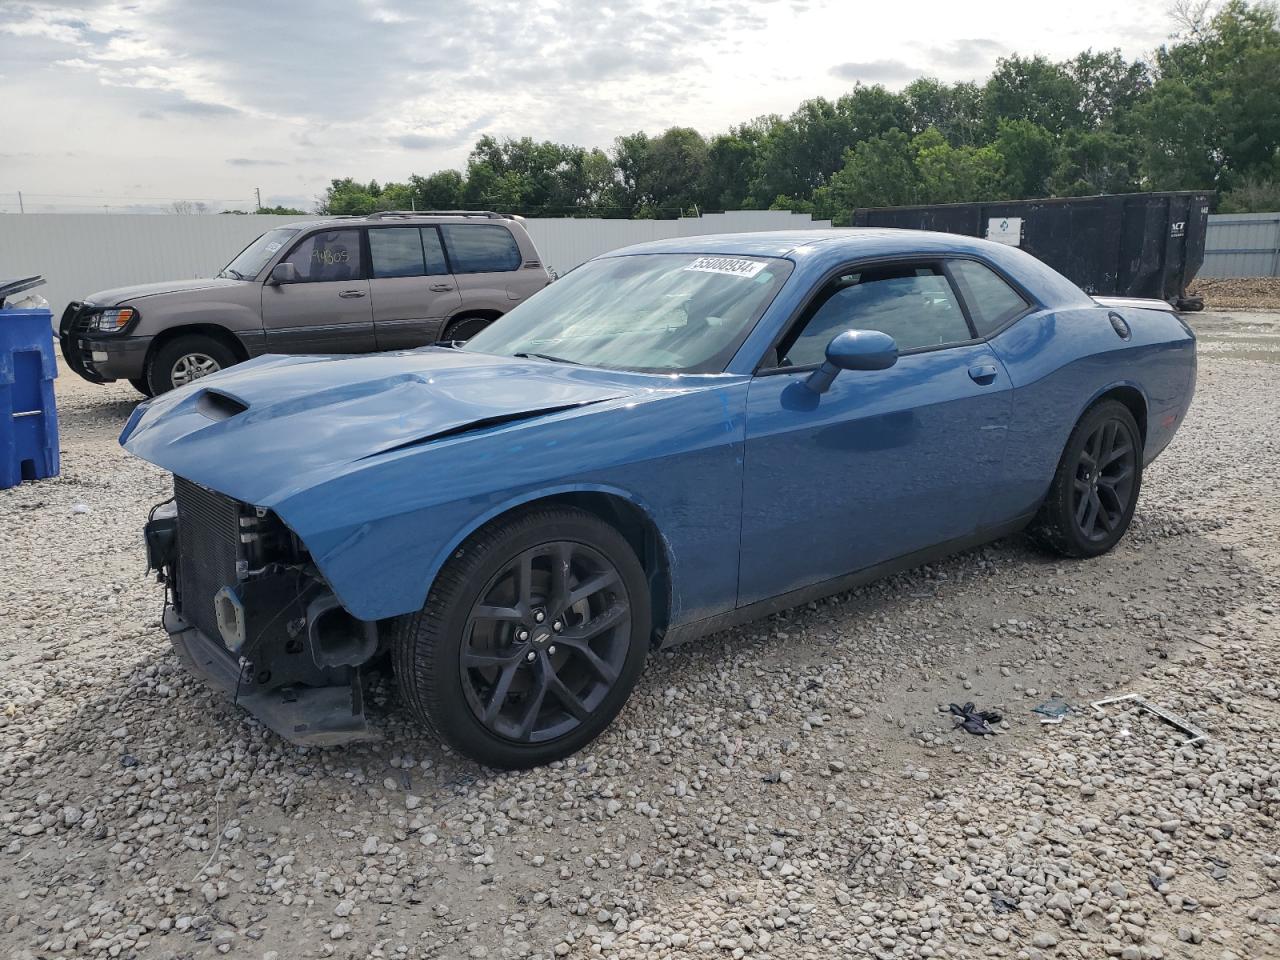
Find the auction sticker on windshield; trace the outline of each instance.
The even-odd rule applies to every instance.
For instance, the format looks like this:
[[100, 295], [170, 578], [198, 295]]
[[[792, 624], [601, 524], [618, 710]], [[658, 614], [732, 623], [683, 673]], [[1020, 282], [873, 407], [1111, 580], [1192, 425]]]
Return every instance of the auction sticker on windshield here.
[[750, 278], [756, 276], [767, 265], [764, 261], [724, 257], [700, 257], [684, 268], [688, 271], [715, 273]]

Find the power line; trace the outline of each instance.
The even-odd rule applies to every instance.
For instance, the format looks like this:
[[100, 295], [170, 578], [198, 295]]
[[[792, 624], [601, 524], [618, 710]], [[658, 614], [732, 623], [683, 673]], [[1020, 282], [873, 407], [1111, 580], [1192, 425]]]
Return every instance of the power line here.
[[186, 200], [195, 202], [242, 203], [249, 203], [253, 200], [244, 197], [226, 198], [196, 197], [183, 195], [174, 195], [163, 197], [150, 197], [125, 194], [111, 195], [107, 194], [81, 195], [49, 193], [51, 194], [24, 192], [21, 194], [27, 198], [42, 198], [101, 201], [134, 201], [171, 202], [175, 200]]

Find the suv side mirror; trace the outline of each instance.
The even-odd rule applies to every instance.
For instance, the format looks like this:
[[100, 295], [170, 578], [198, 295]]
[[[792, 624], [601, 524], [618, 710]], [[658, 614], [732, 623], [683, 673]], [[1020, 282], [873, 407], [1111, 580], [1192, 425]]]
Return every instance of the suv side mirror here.
[[272, 270], [268, 281], [269, 285], [278, 285], [298, 282], [298, 275], [296, 267], [292, 262], [283, 262], [276, 265]]
[[814, 393], [821, 394], [827, 392], [840, 370], [857, 370], [870, 371], [887, 369], [897, 363], [898, 351], [895, 340], [883, 332], [871, 330], [847, 330], [834, 337], [826, 348], [826, 362], [806, 380], [806, 384]]

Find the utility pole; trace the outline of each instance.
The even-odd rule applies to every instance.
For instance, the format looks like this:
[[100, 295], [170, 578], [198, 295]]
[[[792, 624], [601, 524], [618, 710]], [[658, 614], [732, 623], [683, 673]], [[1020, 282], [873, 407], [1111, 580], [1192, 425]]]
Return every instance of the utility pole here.
[[25, 213], [25, 210], [21, 191], [18, 191], [17, 194], [19, 202], [20, 209], [20, 213]]
[[260, 213], [262, 208], [260, 188], [255, 186], [256, 208], [257, 212]]

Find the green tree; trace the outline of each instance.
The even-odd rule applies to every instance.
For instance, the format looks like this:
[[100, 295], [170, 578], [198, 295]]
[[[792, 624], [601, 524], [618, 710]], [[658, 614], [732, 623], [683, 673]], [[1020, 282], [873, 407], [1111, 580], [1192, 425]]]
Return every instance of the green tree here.
[[772, 118], [760, 145], [756, 175], [751, 192], [759, 200], [780, 195], [807, 196], [825, 184], [844, 163], [845, 152], [859, 142], [873, 138], [895, 128], [902, 129], [908, 125], [909, 113], [903, 98], [879, 85], [858, 86], [833, 102], [821, 97], [806, 101], [786, 119]]
[[1057, 164], [1049, 180], [1051, 196], [1078, 196], [1130, 192], [1138, 189], [1138, 152], [1132, 138], [1106, 130], [1095, 131], [1071, 131], [1064, 137], [1059, 149]]
[[1093, 128], [1124, 126], [1127, 118], [1136, 104], [1150, 89], [1151, 79], [1148, 66], [1140, 61], [1127, 62], [1118, 50], [1097, 52], [1088, 50], [1063, 63], [1063, 68], [1076, 85], [1081, 95], [1079, 107], [1084, 124]]
[[995, 136], [1001, 121], [1022, 119], [1030, 121], [1057, 135], [1083, 124], [1082, 104], [1085, 99], [1084, 91], [1063, 65], [1054, 63], [1043, 57], [1024, 58], [1015, 55], [998, 61], [996, 69], [984, 88], [984, 124], [989, 136]]
[[919, 184], [917, 203], [944, 203], [995, 199], [999, 195], [1001, 183], [1004, 178], [1004, 164], [1001, 156], [993, 146], [975, 147], [967, 146], [953, 147], [939, 131], [931, 127], [911, 141], [917, 180]]
[[751, 204], [751, 184], [756, 177], [760, 156], [760, 145], [765, 133], [763, 122], [756, 121], [731, 129], [729, 133], [712, 137], [708, 144], [707, 160], [701, 193], [704, 207], [709, 210], [720, 211], [743, 208]]
[[415, 209], [429, 210], [433, 209], [440, 210], [460, 209], [464, 206], [465, 188], [465, 181], [462, 173], [457, 170], [448, 169], [433, 173], [425, 177], [414, 175], [410, 176], [408, 183], [412, 193], [412, 204]]
[[701, 134], [691, 128], [673, 127], [653, 139], [642, 132], [619, 138], [615, 143], [613, 159], [618, 172], [617, 195], [633, 216], [648, 218], [670, 218], [693, 209], [702, 198], [708, 162], [709, 147]]
[[366, 215], [379, 210], [383, 191], [381, 186], [375, 180], [364, 183], [359, 182], [350, 177], [332, 180], [324, 195], [317, 202], [318, 213], [329, 215]]
[[1272, 167], [1280, 145], [1280, 35], [1275, 7], [1269, 4], [1250, 5], [1240, 0], [1230, 0], [1208, 23], [1160, 49], [1155, 54], [1156, 81], [1149, 95], [1135, 109], [1135, 119], [1143, 147], [1143, 172], [1150, 187], [1162, 189], [1226, 186]]
[[840, 223], [848, 223], [852, 211], [858, 207], [905, 205], [916, 202], [920, 192], [920, 182], [914, 159], [911, 140], [904, 131], [894, 128], [882, 135], [860, 142], [847, 153], [844, 165], [832, 178], [830, 184], [814, 197], [815, 211]]
[[931, 77], [922, 77], [907, 85], [902, 94], [908, 113], [908, 130], [914, 134], [919, 134], [930, 128], [938, 129], [953, 146], [977, 145], [982, 136], [982, 91], [974, 83], [964, 82], [951, 85]]
[[1236, 187], [1222, 196], [1218, 205], [1218, 213], [1244, 213], [1267, 212], [1280, 210], [1280, 179], [1259, 180], [1248, 176]]
[[1001, 193], [1009, 199], [1043, 197], [1049, 193], [1049, 180], [1059, 163], [1059, 144], [1050, 132], [1030, 120], [1016, 119], [1000, 121], [997, 136], [991, 145], [1004, 161]]

